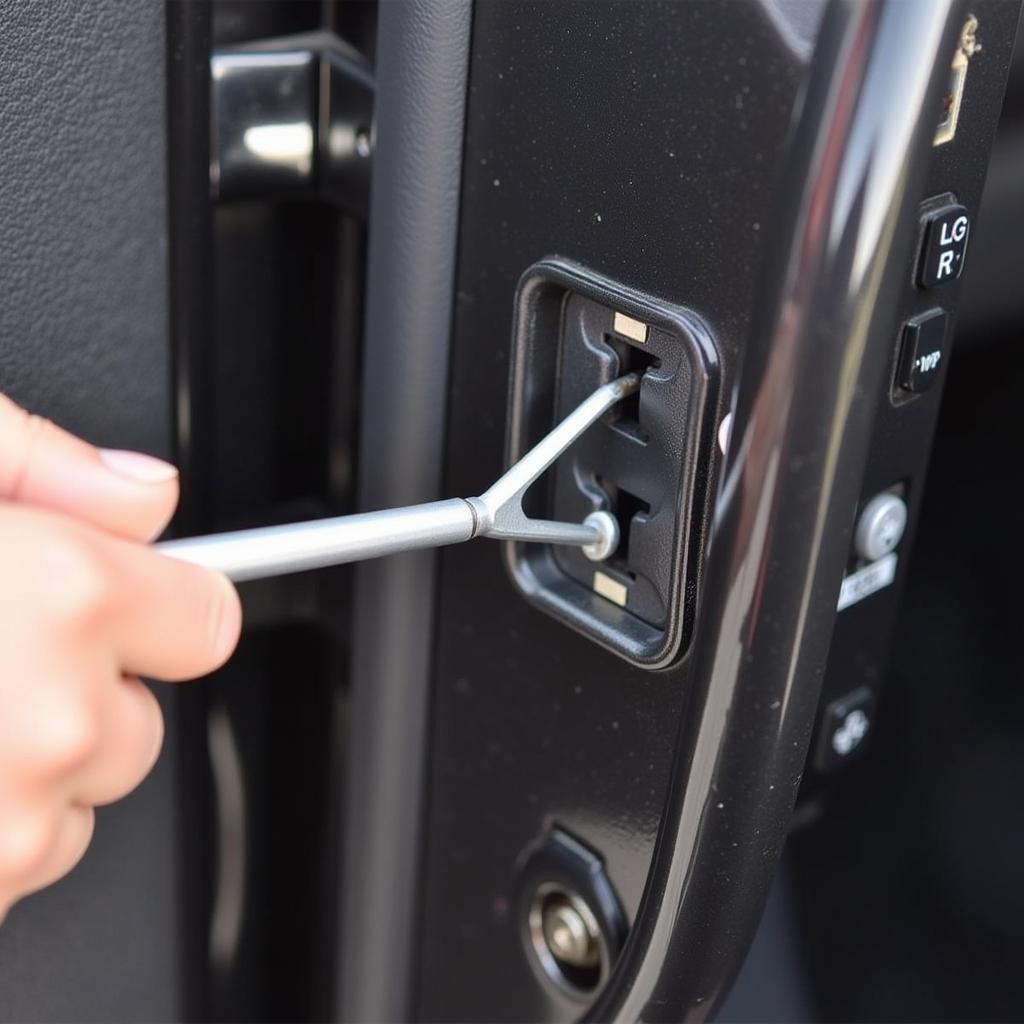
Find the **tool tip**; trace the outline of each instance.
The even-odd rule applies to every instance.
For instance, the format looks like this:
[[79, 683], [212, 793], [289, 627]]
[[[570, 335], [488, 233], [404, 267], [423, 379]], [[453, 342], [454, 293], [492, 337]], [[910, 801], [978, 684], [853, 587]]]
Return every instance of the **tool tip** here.
[[584, 525], [593, 528], [597, 534], [597, 539], [583, 547], [584, 554], [592, 561], [603, 561], [612, 555], [617, 548], [620, 537], [619, 525], [615, 517], [609, 511], [601, 510], [589, 514], [584, 521]]
[[617, 379], [614, 383], [621, 396], [625, 397], [634, 393], [640, 388], [641, 374], [633, 372]]

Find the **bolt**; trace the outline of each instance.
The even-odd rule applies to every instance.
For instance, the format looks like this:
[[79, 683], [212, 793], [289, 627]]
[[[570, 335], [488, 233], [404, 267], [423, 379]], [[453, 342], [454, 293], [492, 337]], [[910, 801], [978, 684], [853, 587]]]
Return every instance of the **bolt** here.
[[589, 968], [598, 966], [600, 962], [600, 937], [568, 898], [562, 895], [556, 895], [549, 899], [543, 908], [542, 923], [544, 938], [551, 953], [559, 963], [578, 968]]

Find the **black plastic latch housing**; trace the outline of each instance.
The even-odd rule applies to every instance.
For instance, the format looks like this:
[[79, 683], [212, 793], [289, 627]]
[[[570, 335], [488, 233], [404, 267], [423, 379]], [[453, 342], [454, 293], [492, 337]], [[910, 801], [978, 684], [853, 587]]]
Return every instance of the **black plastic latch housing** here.
[[564, 455], [550, 481], [537, 483], [526, 499], [527, 514], [578, 522], [595, 510], [610, 510], [619, 520], [621, 539], [617, 553], [605, 563], [593, 563], [577, 550], [512, 543], [507, 548], [507, 560], [514, 582], [535, 605], [636, 664], [650, 668], [662, 668], [680, 656], [691, 633], [699, 558], [706, 532], [708, 492], [718, 396], [718, 359], [710, 332], [694, 312], [624, 286], [567, 261], [550, 258], [531, 267], [521, 279], [517, 294], [507, 456], [513, 462], [598, 386], [628, 372], [642, 372], [640, 393], [615, 407]]

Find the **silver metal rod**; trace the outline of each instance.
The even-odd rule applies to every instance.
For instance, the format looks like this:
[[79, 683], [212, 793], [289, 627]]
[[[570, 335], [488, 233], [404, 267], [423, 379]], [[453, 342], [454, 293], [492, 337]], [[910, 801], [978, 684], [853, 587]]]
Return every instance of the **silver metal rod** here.
[[486, 526], [490, 535], [530, 539], [530, 527], [523, 524], [529, 522], [522, 510], [522, 500], [527, 490], [550, 465], [602, 415], [619, 401], [637, 391], [640, 385], [640, 374], [632, 373], [600, 386], [510, 468], [482, 495], [473, 501]]
[[164, 554], [220, 571], [236, 582], [316, 569], [410, 550], [464, 542], [475, 536], [475, 516], [469, 504], [460, 497], [422, 505], [164, 542], [155, 546]]
[[582, 524], [531, 519], [523, 512], [522, 499], [529, 486], [613, 404], [639, 389], [640, 375], [630, 374], [598, 388], [480, 497], [451, 499], [416, 506], [163, 542], [155, 546], [161, 553], [223, 572], [236, 582], [321, 568], [412, 550], [465, 542], [477, 536], [578, 546], [595, 562], [612, 555], [619, 541], [619, 524], [607, 510], [593, 511]]

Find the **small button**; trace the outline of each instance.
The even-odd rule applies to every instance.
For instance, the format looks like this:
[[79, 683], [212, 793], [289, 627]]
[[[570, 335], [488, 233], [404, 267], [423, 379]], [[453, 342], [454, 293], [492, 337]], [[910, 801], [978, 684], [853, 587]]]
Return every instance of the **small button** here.
[[943, 362], [947, 357], [948, 330], [949, 316], [944, 310], [936, 309], [908, 321], [903, 331], [897, 375], [897, 385], [904, 390], [916, 394], [928, 390], [938, 376]]
[[874, 724], [874, 695], [868, 688], [862, 687], [844, 697], [829, 704], [824, 711], [816, 756], [816, 764], [819, 771], [824, 772], [833, 770], [859, 754], [866, 744], [866, 739]]
[[854, 547], [857, 554], [867, 562], [874, 562], [888, 554], [896, 548], [904, 534], [908, 516], [906, 502], [898, 495], [888, 491], [874, 496], [864, 507], [858, 519], [854, 535]]
[[963, 269], [970, 228], [970, 218], [965, 207], [958, 204], [949, 204], [928, 214], [924, 221], [917, 283], [926, 290], [959, 278]]

